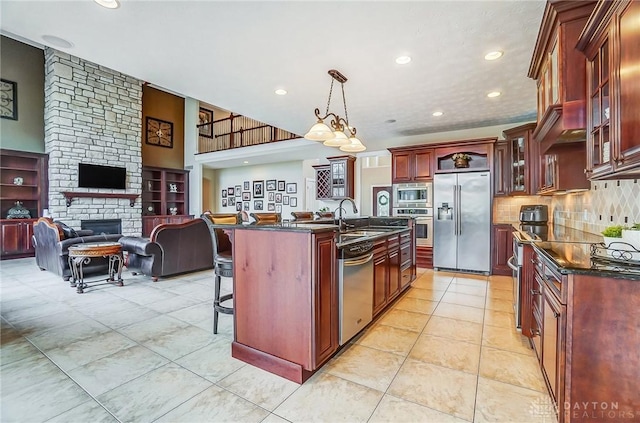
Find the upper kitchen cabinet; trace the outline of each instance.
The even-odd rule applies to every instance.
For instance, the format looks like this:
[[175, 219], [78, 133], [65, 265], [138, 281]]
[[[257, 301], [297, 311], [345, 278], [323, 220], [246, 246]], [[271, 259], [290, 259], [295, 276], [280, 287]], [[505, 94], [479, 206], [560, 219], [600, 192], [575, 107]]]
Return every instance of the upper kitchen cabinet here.
[[340, 156], [328, 157], [329, 164], [315, 165], [314, 167], [316, 174], [316, 199], [323, 200], [336, 200], [346, 198], [354, 198], [354, 193], [355, 157], [348, 155]]
[[432, 169], [433, 149], [429, 148], [423, 148], [407, 147], [405, 148], [392, 148], [388, 149], [392, 154], [392, 183], [418, 182], [423, 181], [430, 181], [433, 177]]
[[494, 195], [533, 195], [538, 191], [539, 165], [540, 160], [538, 146], [533, 140], [532, 134], [536, 126], [534, 122], [504, 131], [505, 141], [496, 143], [494, 154], [494, 172], [495, 190]]
[[577, 45], [587, 58], [587, 135], [587, 170], [591, 179], [606, 179], [637, 178], [640, 173], [640, 72], [638, 65], [640, 61], [640, 1], [599, 1], [580, 37]]
[[540, 145], [540, 154], [552, 154], [557, 146], [567, 144], [578, 143], [574, 146], [576, 154], [585, 153], [586, 109], [586, 62], [582, 53], [575, 48], [578, 39], [595, 5], [596, 1], [568, 1], [548, 0], [545, 9], [529, 70], [528, 76], [536, 80], [538, 89], [537, 114], [537, 126], [532, 136]]

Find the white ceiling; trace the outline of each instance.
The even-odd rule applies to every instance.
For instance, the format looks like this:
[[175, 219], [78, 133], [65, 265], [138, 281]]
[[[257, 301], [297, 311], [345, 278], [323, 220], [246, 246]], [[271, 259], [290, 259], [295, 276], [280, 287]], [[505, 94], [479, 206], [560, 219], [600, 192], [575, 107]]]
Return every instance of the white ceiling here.
[[[303, 135], [314, 122], [313, 109], [325, 111], [331, 78], [326, 72], [334, 67], [350, 79], [344, 84], [349, 120], [370, 152], [393, 146], [420, 143], [421, 135], [535, 120], [536, 97], [534, 81], [526, 76], [545, 4], [543, 0], [529, 1], [282, 1], [146, 1], [120, 0], [120, 8], [110, 11], [91, 1], [1, 1], [0, 5], [2, 33], [37, 46], [47, 45], [146, 81], [158, 87]], [[297, 156], [323, 157], [337, 151], [326, 147], [319, 151], [302, 142], [303, 152]], [[343, 117], [342, 98], [338, 86], [334, 86], [331, 110]], [[44, 40], [42, 35], [53, 35], [73, 43], [73, 48], [60, 48]], [[483, 56], [494, 49], [506, 52], [501, 59], [489, 63]], [[397, 65], [393, 60], [401, 54], [413, 57], [409, 65]], [[491, 91], [502, 91], [501, 97], [490, 99], [485, 95]], [[279, 87], [288, 90], [286, 97], [273, 94]], [[432, 117], [434, 111], [445, 112], [440, 118]]]

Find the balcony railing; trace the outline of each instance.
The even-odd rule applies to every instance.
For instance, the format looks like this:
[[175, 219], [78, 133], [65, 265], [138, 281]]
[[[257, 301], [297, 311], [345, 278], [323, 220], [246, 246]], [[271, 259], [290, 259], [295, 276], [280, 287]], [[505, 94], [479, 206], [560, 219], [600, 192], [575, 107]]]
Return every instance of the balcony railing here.
[[206, 153], [262, 144], [301, 138], [301, 136], [263, 123], [244, 116], [231, 114], [229, 117], [198, 125], [199, 134], [198, 153]]

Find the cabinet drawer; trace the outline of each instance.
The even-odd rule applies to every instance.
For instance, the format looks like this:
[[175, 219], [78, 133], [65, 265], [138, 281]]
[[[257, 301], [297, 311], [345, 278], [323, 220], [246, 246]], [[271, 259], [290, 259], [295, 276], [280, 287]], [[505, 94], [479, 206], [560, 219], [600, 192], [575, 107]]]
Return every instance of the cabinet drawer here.
[[407, 246], [401, 246], [400, 253], [400, 264], [401, 262], [404, 266], [404, 263], [411, 260], [411, 250], [410, 245], [405, 245]]
[[541, 277], [539, 273], [534, 271], [535, 278], [532, 291], [530, 292], [532, 299], [532, 309], [534, 314], [538, 313], [541, 317], [543, 308], [543, 290], [544, 282]]

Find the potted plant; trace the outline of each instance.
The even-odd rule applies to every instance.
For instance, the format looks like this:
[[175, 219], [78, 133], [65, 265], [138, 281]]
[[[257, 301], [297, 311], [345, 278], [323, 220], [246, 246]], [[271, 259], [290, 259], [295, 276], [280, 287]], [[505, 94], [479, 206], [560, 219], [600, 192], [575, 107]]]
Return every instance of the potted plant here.
[[614, 225], [606, 228], [602, 233], [604, 239], [605, 245], [609, 246], [611, 243], [618, 242], [622, 242], [622, 235], [623, 225]]
[[[627, 228], [623, 228], [621, 236], [624, 241], [625, 242], [633, 246], [636, 250], [640, 251], [640, 223], [634, 223], [631, 227]], [[633, 256], [640, 256], [640, 253], [638, 253]]]
[[465, 153], [457, 153], [453, 154], [452, 159], [454, 162], [454, 166], [457, 168], [465, 168], [469, 167], [469, 161], [471, 160], [471, 156], [469, 154]]

